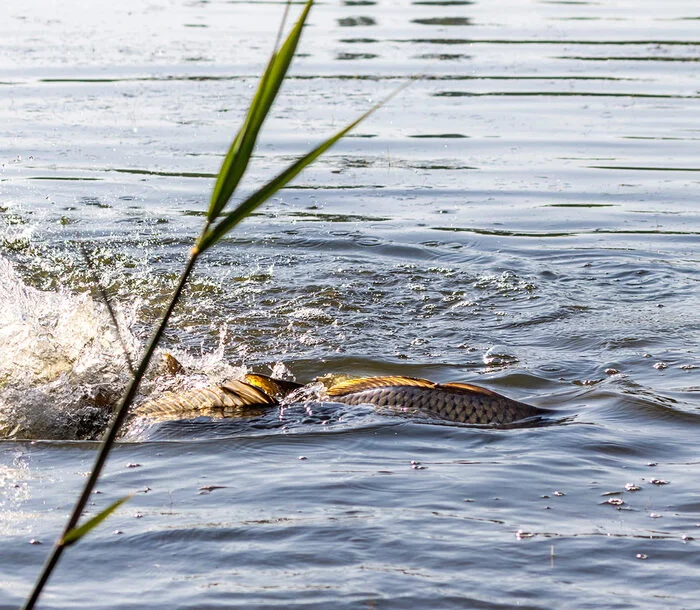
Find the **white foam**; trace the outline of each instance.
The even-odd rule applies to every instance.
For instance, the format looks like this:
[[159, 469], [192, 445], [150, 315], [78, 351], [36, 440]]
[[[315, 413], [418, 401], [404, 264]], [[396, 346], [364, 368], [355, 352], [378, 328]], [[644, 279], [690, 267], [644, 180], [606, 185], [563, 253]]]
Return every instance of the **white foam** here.
[[[99, 437], [130, 378], [124, 352], [104, 306], [86, 294], [74, 294], [65, 289], [55, 292], [41, 291], [25, 284], [11, 263], [0, 256], [0, 438], [82, 439]], [[153, 366], [141, 384], [140, 399], [147, 399], [167, 390], [176, 391], [196, 388], [242, 377], [247, 371], [246, 366], [232, 366], [224, 359], [228, 333], [225, 325], [220, 329], [218, 346], [211, 352], [202, 347], [197, 355], [185, 350], [168, 350], [184, 367], [183, 373], [175, 376], [163, 373], [160, 354], [156, 354]], [[136, 321], [141, 302], [134, 298], [127, 308], [113, 303], [123, 340], [134, 361], [139, 356], [142, 346], [130, 330]], [[239, 345], [239, 355], [244, 359], [247, 348]]]
[[[86, 294], [71, 294], [66, 291], [44, 292], [25, 285], [9, 261], [0, 257], [0, 405], [0, 436], [16, 436], [30, 438], [89, 438], [108, 418], [109, 410], [128, 378], [125, 358], [106, 312]], [[120, 312], [125, 340], [132, 351], [136, 351], [137, 342], [128, 332], [129, 323]]]

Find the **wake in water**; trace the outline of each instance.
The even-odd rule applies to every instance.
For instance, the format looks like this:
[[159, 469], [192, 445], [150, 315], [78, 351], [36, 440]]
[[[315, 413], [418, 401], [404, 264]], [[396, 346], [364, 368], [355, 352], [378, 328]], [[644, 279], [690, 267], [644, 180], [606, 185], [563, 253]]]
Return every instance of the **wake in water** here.
[[[8, 260], [0, 257], [0, 406], [0, 438], [51, 439], [94, 439], [102, 434], [130, 376], [125, 355], [105, 307], [95, 301], [87, 294], [72, 294], [67, 291], [43, 292], [26, 285]], [[203, 372], [197, 375], [159, 376], [159, 366], [153, 367], [142, 384], [142, 398], [167, 390], [193, 389], [209, 383], [241, 376], [246, 369], [228, 365], [223, 358], [225, 332], [223, 328], [219, 347], [215, 352], [198, 357], [177, 353], [178, 358], [187, 368]], [[135, 359], [142, 350], [138, 339], [130, 332], [136, 317], [137, 303], [129, 311], [116, 307], [116, 314], [126, 347]]]

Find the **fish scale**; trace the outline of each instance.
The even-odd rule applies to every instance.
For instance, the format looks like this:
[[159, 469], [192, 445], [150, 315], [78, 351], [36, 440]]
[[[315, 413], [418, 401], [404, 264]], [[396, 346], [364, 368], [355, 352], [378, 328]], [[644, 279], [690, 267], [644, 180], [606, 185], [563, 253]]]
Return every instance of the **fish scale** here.
[[368, 378], [368, 384], [376, 387], [362, 388], [363, 379], [341, 384], [328, 390], [329, 398], [333, 401], [351, 405], [372, 404], [381, 407], [387, 407], [398, 413], [430, 416], [449, 421], [472, 424], [508, 424], [531, 417], [545, 414], [544, 410], [513, 400], [484, 388], [459, 384], [450, 384], [440, 385], [427, 382], [423, 385], [403, 386], [399, 380], [395, 384], [387, 378], [387, 385], [377, 385], [377, 378]]

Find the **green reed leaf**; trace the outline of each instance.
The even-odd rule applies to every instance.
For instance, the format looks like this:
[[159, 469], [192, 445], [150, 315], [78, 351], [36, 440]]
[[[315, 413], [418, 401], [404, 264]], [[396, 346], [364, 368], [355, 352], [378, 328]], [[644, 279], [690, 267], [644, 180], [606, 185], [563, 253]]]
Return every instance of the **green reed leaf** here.
[[120, 506], [132, 497], [133, 493], [118, 500], [80, 526], [70, 530], [63, 536], [62, 543], [65, 547], [72, 545], [79, 540], [103, 521]]
[[262, 77], [244, 122], [236, 136], [224, 160], [215, 184], [207, 213], [207, 219], [211, 222], [218, 217], [234, 192], [247, 168], [260, 130], [276, 97], [296, 51], [306, 19], [313, 4], [313, 0], [308, 0], [301, 15], [279, 50], [273, 53]]
[[350, 131], [401, 91], [413, 81], [410, 81], [400, 87], [383, 100], [377, 103], [356, 120], [327, 140], [299, 159], [285, 170], [257, 191], [240, 203], [235, 209], [228, 213], [215, 225], [207, 230], [200, 238], [196, 245], [197, 249], [202, 252], [216, 243], [252, 212], [290, 182], [305, 168], [342, 138]]

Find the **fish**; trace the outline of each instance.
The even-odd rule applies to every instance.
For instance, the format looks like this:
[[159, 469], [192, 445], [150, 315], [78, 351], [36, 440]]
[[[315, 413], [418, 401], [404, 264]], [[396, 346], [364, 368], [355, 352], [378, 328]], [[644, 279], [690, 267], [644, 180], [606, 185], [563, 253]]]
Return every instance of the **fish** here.
[[169, 391], [136, 407], [133, 416], [159, 422], [182, 419], [194, 419], [198, 417], [225, 418], [241, 418], [262, 415], [270, 408], [279, 404], [276, 399], [257, 387], [240, 380], [233, 380], [216, 386], [175, 392]]
[[424, 379], [396, 376], [370, 377], [344, 381], [333, 385], [327, 389], [328, 398], [333, 401], [350, 405], [371, 404], [398, 414], [433, 417], [442, 420], [465, 424], [504, 425], [547, 414], [545, 410], [514, 400], [483, 387], [466, 383], [454, 382], [439, 384]]
[[[467, 383], [455, 382], [440, 384], [424, 379], [399, 376], [384, 376], [330, 381], [319, 398], [332, 402], [354, 406], [366, 404], [375, 406], [380, 413], [427, 417], [461, 424], [506, 425], [546, 415], [549, 411], [504, 396], [486, 388]], [[235, 380], [216, 386], [179, 392], [168, 392], [136, 408], [135, 415], [153, 420], [191, 419], [203, 416], [215, 418], [248, 417], [262, 414], [272, 407], [280, 405], [295, 391], [305, 387], [301, 384], [251, 372], [241, 380]]]

